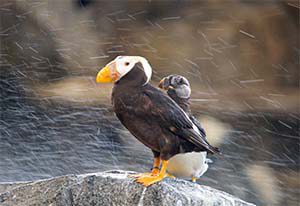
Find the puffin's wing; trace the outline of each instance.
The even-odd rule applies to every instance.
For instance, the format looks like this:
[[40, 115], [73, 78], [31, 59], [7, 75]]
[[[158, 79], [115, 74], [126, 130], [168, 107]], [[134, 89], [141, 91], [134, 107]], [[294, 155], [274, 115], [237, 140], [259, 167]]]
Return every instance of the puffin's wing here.
[[[201, 134], [196, 126], [194, 124], [193, 129], [182, 129], [177, 131], [177, 134], [181, 137], [188, 137], [188, 141], [189, 141], [201, 148], [202, 147], [203, 147], [209, 152], [214, 153], [219, 152], [219, 149], [210, 145], [207, 141], [205, 137], [201, 135]], [[200, 138], [200, 143], [199, 140], [199, 136]]]
[[190, 116], [191, 121], [192, 121], [199, 130], [202, 136], [206, 139], [205, 136], [206, 138], [206, 133], [200, 122], [197, 120], [198, 119], [193, 116]]
[[155, 116], [155, 121], [157, 121], [162, 125], [168, 128], [172, 132], [176, 134], [180, 137], [192, 143], [196, 146], [200, 148], [205, 149], [212, 153], [218, 152], [218, 149], [211, 146], [202, 136], [197, 129], [197, 128], [184, 111], [170, 98], [159, 90], [153, 87], [151, 87], [144, 91], [143, 102], [144, 111], [145, 111], [144, 117], [147, 118], [147, 117], [152, 118], [148, 115]]

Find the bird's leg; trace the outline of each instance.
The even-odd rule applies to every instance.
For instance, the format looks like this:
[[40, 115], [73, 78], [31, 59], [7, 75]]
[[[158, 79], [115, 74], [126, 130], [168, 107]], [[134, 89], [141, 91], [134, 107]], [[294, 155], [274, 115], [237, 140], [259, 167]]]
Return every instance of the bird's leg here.
[[159, 169], [161, 161], [160, 157], [156, 157], [154, 158], [153, 167], [151, 172], [151, 176], [152, 174], [154, 176], [159, 174], [160, 170]]
[[192, 178], [192, 182], [194, 182], [194, 184], [197, 180], [197, 178], [193, 176]]
[[154, 160], [152, 169], [151, 173], [141, 173], [129, 175], [129, 177], [134, 178], [138, 178], [148, 176], [154, 176], [158, 175], [160, 170], [159, 171], [160, 163], [161, 161], [159, 157], [155, 157]]
[[162, 162], [162, 166], [160, 171], [158, 175], [154, 176], [146, 176], [138, 178], [137, 178], [136, 182], [143, 184], [145, 186], [149, 186], [164, 179], [166, 176], [167, 178], [167, 173], [166, 173], [168, 161], [167, 160], [163, 160]]

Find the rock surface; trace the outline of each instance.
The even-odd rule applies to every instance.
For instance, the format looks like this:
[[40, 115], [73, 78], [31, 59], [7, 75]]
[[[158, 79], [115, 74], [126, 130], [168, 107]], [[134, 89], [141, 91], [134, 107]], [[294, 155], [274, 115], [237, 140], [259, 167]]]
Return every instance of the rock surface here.
[[248, 203], [224, 192], [206, 186], [200, 185], [183, 180], [173, 179], [166, 179], [163, 181], [146, 188], [139, 184], [135, 183], [133, 179], [126, 177], [131, 172], [119, 171], [109, 171], [107, 172], [96, 173], [81, 175], [69, 175], [33, 182], [22, 183], [0, 184], [0, 205], [7, 206], [40, 205], [63, 206], [80, 205], [84, 206], [95, 205], [104, 206], [108, 205], [141, 206], [181, 206], [185, 205], [210, 206], [254, 206], [254, 204]]

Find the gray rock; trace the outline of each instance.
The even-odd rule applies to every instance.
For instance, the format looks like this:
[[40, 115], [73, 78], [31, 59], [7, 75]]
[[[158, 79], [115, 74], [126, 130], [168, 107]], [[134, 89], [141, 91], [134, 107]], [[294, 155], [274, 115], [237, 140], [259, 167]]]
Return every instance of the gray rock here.
[[0, 184], [0, 205], [7, 206], [41, 205], [64, 206], [78, 205], [83, 206], [97, 205], [102, 206], [118, 206], [122, 205], [129, 206], [159, 206], [183, 206], [187, 205], [208, 206], [254, 206], [254, 204], [248, 203], [224, 192], [205, 186], [177, 179], [166, 179], [147, 188], [139, 184], [135, 183], [133, 179], [126, 177], [131, 172], [119, 171], [109, 171], [105, 172], [81, 175], [69, 175], [33, 182], [22, 183]]

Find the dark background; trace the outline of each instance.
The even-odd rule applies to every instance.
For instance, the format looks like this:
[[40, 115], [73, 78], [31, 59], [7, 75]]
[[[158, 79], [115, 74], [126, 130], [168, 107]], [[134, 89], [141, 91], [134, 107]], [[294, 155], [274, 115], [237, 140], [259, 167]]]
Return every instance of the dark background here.
[[184, 75], [191, 81], [192, 93], [193, 111], [207, 130], [209, 141], [223, 150], [223, 157], [210, 157], [213, 161], [207, 173], [197, 182], [217, 188], [259, 205], [299, 205], [299, 159], [299, 1], [240, 1], [236, 0], [218, 1], [96, 1], [88, 0], [74, 1], [68, 0], [56, 1], [1, 1], [0, 6], [1, 25], [0, 30], [1, 45], [0, 62], [1, 111], [0, 126], [0, 182], [21, 181], [34, 180], [72, 173], [76, 174], [114, 169], [145, 171], [151, 167], [152, 156], [148, 149], [135, 140], [119, 122], [113, 114], [110, 103], [110, 94], [112, 85], [95, 85], [95, 76], [100, 68], [118, 55], [140, 55], [146, 57], [152, 65], [154, 72], [152, 83], [156, 85], [162, 77], [174, 73]]

